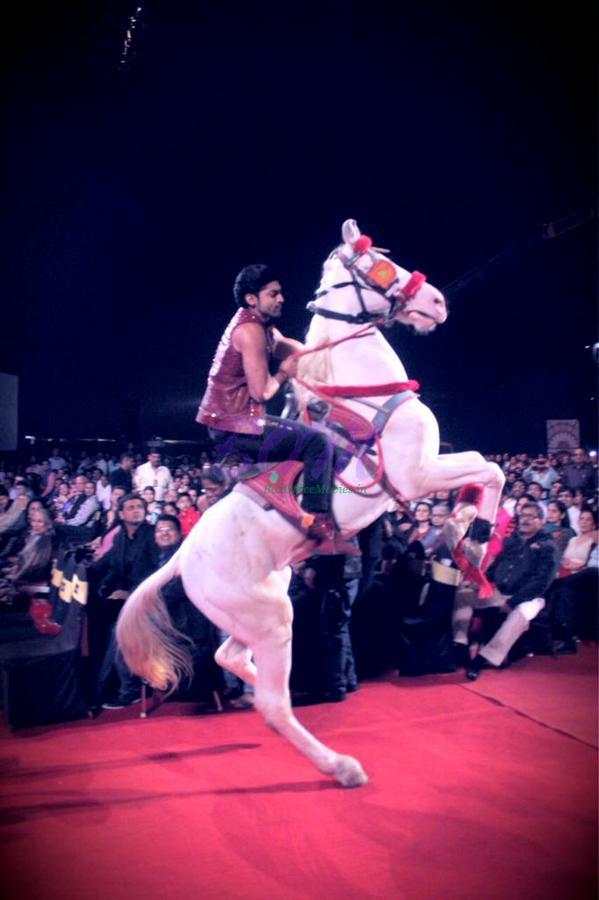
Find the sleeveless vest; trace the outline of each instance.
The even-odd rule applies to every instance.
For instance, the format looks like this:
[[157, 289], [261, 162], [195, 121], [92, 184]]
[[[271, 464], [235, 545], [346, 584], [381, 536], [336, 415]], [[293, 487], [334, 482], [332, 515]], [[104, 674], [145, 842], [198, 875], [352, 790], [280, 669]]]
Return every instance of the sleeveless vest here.
[[243, 365], [242, 355], [233, 347], [232, 340], [233, 331], [240, 325], [251, 321], [259, 324], [265, 329], [269, 358], [274, 347], [273, 326], [265, 325], [252, 309], [243, 307], [232, 318], [221, 338], [209, 372], [207, 388], [201, 401], [196, 419], [198, 423], [220, 430], [244, 434], [262, 434], [264, 427], [265, 403], [254, 399], [250, 396]]

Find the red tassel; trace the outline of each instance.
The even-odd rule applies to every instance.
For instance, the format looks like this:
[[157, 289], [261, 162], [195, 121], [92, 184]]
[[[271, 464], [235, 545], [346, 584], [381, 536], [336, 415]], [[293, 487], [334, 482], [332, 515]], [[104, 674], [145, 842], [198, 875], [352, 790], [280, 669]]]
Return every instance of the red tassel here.
[[459, 492], [456, 502], [456, 506], [462, 503], [476, 506], [479, 510], [482, 502], [483, 492], [483, 484], [469, 484], [462, 487]]
[[461, 541], [455, 548], [452, 555], [458, 567], [463, 573], [467, 580], [475, 583], [478, 587], [479, 598], [486, 599], [493, 593], [493, 587], [486, 577], [483, 572], [473, 566], [466, 557], [462, 550], [463, 541]]
[[372, 240], [369, 236], [365, 235], [361, 235], [353, 245], [354, 252], [357, 256], [361, 256], [371, 248], [372, 244]]

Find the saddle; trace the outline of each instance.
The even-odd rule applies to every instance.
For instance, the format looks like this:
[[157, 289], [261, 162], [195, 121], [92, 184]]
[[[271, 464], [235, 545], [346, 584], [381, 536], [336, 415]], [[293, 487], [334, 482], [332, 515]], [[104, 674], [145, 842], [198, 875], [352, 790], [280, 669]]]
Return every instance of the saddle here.
[[[303, 488], [303, 462], [298, 459], [271, 463], [245, 463], [233, 466], [237, 481], [233, 490], [243, 494], [258, 503], [265, 509], [275, 509], [302, 532], [306, 532], [314, 520], [314, 516], [303, 509], [299, 501]], [[334, 471], [341, 472], [346, 468], [352, 457], [362, 455], [370, 450], [375, 431], [367, 421], [348, 409], [329, 409], [327, 404], [320, 404], [311, 410], [310, 426], [326, 432], [335, 450]], [[315, 541], [307, 540], [306, 556], [312, 555], [317, 545]]]

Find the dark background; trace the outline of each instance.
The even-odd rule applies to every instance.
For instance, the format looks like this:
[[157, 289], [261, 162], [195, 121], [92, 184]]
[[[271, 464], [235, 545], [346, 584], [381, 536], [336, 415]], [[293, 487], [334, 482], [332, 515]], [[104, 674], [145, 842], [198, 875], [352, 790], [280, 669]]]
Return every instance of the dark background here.
[[[141, 2], [128, 53], [122, 62], [128, 18], [138, 4], [114, 2], [61, 3], [19, 12], [5, 56], [2, 161], [2, 314], [0, 369], [20, 376], [20, 433], [56, 437], [199, 438], [194, 416], [217, 340], [232, 312], [231, 283], [237, 271], [248, 262], [268, 261], [280, 266], [287, 294], [283, 331], [300, 338], [309, 321], [304, 306], [318, 282], [321, 262], [339, 242], [341, 221], [350, 216], [406, 268], [418, 268], [441, 288], [481, 264], [479, 276], [449, 291], [452, 312], [446, 325], [424, 340], [397, 326], [390, 338], [439, 419], [443, 438], [457, 449], [534, 450], [545, 446], [546, 418], [580, 418], [585, 441], [595, 446], [595, 367], [589, 346], [595, 342], [595, 221], [543, 241], [543, 224], [595, 206], [595, 12], [589, 1], [567, 7], [493, 4], [261, 3]], [[506, 247], [513, 249], [489, 266], [481, 265]]]

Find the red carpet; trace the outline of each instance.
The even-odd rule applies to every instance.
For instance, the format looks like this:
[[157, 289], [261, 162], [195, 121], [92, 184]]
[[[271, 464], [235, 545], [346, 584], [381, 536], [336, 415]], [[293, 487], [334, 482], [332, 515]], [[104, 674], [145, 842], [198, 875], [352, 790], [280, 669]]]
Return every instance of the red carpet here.
[[596, 648], [587, 644], [576, 657], [526, 659], [501, 672], [487, 672], [473, 685], [459, 675], [368, 682], [344, 703], [300, 708], [297, 716], [322, 739], [360, 759], [372, 779], [364, 789], [344, 790], [320, 775], [289, 746], [266, 729], [254, 711], [195, 716], [191, 706], [169, 703], [142, 722], [133, 709], [103, 714], [96, 720], [0, 734], [2, 883], [6, 897], [46, 900], [198, 900], [285, 900], [377, 898], [392, 900], [488, 900], [592, 898], [596, 896], [597, 699]]

